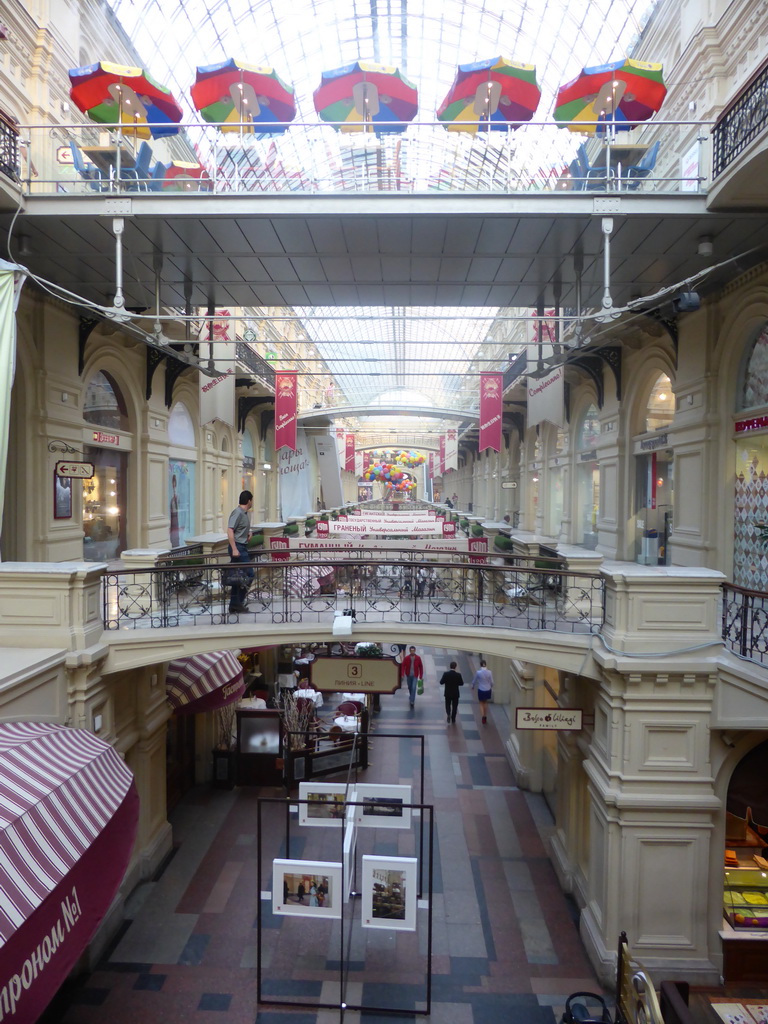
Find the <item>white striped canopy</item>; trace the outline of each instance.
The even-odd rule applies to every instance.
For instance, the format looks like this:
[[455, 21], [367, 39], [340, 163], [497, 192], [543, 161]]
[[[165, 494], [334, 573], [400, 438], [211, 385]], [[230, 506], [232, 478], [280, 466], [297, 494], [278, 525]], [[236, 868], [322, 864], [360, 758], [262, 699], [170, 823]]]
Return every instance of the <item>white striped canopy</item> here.
[[242, 666], [232, 651], [215, 651], [170, 661], [166, 676], [166, 700], [177, 714], [193, 714], [215, 709], [240, 700], [245, 688]]
[[[128, 796], [133, 795], [138, 803], [132, 774], [114, 749], [86, 730], [48, 724], [8, 723], [0, 725], [0, 949], [67, 875], [109, 823]], [[135, 833], [125, 836], [130, 855]]]
[[138, 824], [139, 800], [133, 776], [114, 749], [86, 730], [48, 724], [6, 723], [0, 725], [0, 985], [14, 1021], [36, 1021], [73, 968], [110, 907], [130, 861]]

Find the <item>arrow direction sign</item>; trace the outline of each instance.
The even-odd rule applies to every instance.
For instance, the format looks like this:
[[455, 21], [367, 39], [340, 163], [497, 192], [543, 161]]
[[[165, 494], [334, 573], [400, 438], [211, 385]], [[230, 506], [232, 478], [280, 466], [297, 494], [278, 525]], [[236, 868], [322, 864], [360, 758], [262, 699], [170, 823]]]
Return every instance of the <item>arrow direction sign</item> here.
[[60, 461], [56, 463], [55, 471], [58, 476], [67, 478], [91, 479], [94, 475], [94, 467], [92, 463], [88, 462], [72, 462]]

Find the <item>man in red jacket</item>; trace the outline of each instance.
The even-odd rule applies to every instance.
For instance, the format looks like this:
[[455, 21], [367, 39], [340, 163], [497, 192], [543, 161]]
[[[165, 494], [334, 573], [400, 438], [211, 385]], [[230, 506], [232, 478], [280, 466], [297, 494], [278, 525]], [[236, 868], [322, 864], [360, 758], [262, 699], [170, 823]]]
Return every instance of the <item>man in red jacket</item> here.
[[421, 659], [416, 653], [416, 647], [410, 646], [408, 654], [404, 657], [401, 669], [401, 679], [405, 677], [408, 687], [410, 707], [414, 707], [418, 679], [423, 677], [423, 664]]

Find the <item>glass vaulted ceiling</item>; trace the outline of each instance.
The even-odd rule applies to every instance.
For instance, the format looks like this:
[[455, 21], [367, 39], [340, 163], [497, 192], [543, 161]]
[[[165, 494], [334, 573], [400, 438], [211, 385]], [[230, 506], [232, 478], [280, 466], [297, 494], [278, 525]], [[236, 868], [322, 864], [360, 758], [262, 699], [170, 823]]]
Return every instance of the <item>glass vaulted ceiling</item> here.
[[[419, 88], [419, 122], [433, 122], [438, 106], [453, 81], [457, 64], [499, 56], [535, 65], [542, 98], [534, 121], [550, 122], [557, 87], [576, 76], [581, 68], [629, 56], [657, 0], [252, 0], [107, 0], [150, 72], [174, 91], [192, 122], [198, 118], [188, 98], [196, 67], [235, 57], [252, 64], [269, 64], [296, 89], [297, 124], [269, 144], [286, 167], [299, 167], [327, 159], [332, 148], [351, 143], [327, 127], [328, 142], [320, 148], [307, 140], [319, 123], [311, 99], [322, 72], [363, 58], [397, 66]], [[474, 403], [477, 370], [502, 368], [498, 343], [485, 346], [497, 309], [440, 310], [418, 309], [370, 308], [296, 311], [349, 404], [430, 408], [467, 408]], [[515, 132], [514, 159], [531, 168], [571, 159], [580, 138], [552, 125], [543, 128], [524, 127]], [[435, 160], [435, 144], [446, 148], [444, 166], [455, 167], [456, 135], [436, 126], [423, 160]], [[470, 141], [475, 147], [503, 145], [504, 132]], [[431, 168], [408, 168], [416, 179]], [[111, 58], [99, 53], [87, 59]]]

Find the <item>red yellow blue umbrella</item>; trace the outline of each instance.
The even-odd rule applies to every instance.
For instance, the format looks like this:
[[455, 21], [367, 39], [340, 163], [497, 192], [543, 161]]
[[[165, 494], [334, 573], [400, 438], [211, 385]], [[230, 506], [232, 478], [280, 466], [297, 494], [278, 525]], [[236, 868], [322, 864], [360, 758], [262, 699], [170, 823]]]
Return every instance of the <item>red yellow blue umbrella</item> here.
[[[406, 125], [396, 123], [412, 121], [418, 109], [418, 93], [416, 87], [401, 74], [398, 68], [368, 62], [358, 61], [352, 64], [322, 73], [321, 84], [313, 95], [315, 108], [322, 120], [334, 123], [341, 132], [365, 131], [386, 132], [402, 132]], [[359, 122], [372, 126], [364, 128]]]
[[462, 131], [475, 133], [479, 130], [505, 130], [531, 120], [540, 100], [541, 92], [536, 82], [536, 69], [534, 65], [511, 62], [501, 56], [473, 63], [459, 65], [453, 84], [437, 112], [438, 119], [446, 124], [449, 131]]
[[72, 69], [68, 72], [71, 84], [70, 95], [77, 107], [96, 123], [130, 125], [137, 135], [158, 137], [179, 133], [178, 125], [182, 117], [182, 109], [169, 90], [158, 83], [143, 69], [102, 61], [90, 65]]
[[[588, 134], [604, 134], [608, 126], [615, 130], [630, 130], [636, 122], [646, 120], [659, 110], [667, 91], [663, 81], [663, 64], [637, 61], [628, 58], [614, 63], [583, 69], [575, 79], [559, 88], [553, 114], [555, 120], [572, 131]], [[592, 125], [584, 122], [600, 122]]]
[[284, 132], [297, 113], [293, 87], [283, 82], [273, 67], [249, 65], [232, 58], [221, 63], [197, 68], [195, 82], [190, 91], [194, 105], [206, 122], [220, 124], [223, 132], [241, 131], [241, 124], [245, 133], [272, 134]]

